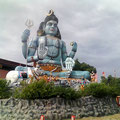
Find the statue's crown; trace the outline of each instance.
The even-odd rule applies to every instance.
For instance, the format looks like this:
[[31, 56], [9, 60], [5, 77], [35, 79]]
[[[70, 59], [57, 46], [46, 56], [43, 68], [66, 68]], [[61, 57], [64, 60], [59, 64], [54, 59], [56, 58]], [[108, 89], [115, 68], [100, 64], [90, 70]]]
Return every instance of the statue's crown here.
[[47, 16], [44, 21], [46, 23], [51, 20], [53, 20], [57, 22], [58, 24], [58, 18], [54, 15], [54, 11], [53, 10], [49, 10], [49, 14], [48, 12]]

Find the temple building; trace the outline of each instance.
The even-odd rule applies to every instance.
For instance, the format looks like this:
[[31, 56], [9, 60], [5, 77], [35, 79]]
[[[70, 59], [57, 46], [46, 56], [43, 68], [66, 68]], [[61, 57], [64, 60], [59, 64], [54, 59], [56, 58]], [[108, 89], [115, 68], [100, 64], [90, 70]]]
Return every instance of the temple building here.
[[1, 59], [0, 57], [0, 78], [5, 78], [7, 73], [10, 71], [15, 69], [15, 67], [20, 65], [23, 66], [27, 66], [24, 64], [20, 63], [8, 60], [4, 59]]

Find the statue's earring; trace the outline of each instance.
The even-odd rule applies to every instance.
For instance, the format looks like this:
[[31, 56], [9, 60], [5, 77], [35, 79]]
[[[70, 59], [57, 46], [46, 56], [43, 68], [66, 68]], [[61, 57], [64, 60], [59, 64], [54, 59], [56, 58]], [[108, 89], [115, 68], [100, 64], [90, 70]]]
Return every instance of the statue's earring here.
[[37, 32], [37, 36], [41, 36], [44, 32], [43, 30], [38, 30]]
[[45, 28], [44, 29], [44, 25], [45, 27], [44, 22], [41, 22], [39, 29], [37, 32], [37, 35], [40, 36], [44, 34], [44, 30]]

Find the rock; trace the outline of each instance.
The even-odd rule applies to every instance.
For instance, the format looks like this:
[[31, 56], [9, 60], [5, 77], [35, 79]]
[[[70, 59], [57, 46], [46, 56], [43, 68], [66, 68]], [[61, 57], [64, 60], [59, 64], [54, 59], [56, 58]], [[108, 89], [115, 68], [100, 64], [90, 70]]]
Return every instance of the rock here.
[[94, 116], [97, 117], [99, 116], [99, 113], [97, 112], [95, 112]]
[[43, 115], [49, 119], [46, 120], [63, 120], [63, 118], [71, 118], [71, 115], [76, 115], [77, 118], [79, 118], [91, 116], [101, 116], [113, 114], [118, 113], [120, 112], [120, 107], [118, 107], [116, 103], [114, 98], [97, 98], [90, 96], [86, 97], [83, 97], [79, 99], [75, 100], [66, 100], [62, 98], [52, 98], [47, 100], [43, 99], [37, 100], [28, 100], [12, 99], [14, 98], [0, 100], [0, 120], [7, 120], [5, 119], [12, 120], [39, 120], [41, 115]]

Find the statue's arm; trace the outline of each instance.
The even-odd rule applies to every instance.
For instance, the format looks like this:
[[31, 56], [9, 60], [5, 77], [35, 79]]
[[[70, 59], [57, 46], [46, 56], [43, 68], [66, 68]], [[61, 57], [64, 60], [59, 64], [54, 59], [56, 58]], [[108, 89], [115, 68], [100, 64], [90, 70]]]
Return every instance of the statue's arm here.
[[30, 30], [26, 29], [25, 30], [23, 33], [21, 37], [22, 41], [22, 53], [25, 59], [27, 58], [27, 42], [29, 38], [30, 34]]
[[74, 58], [75, 54], [77, 51], [77, 43], [76, 42], [72, 42], [71, 45], [73, 46], [71, 51], [69, 55], [69, 57]]
[[66, 45], [64, 41], [62, 41], [62, 53], [61, 51], [63, 65], [65, 68], [65, 61], [68, 56], [67, 54]]
[[38, 47], [38, 39], [36, 37], [36, 39], [31, 41], [28, 47], [28, 52], [27, 61], [30, 62], [38, 61], [38, 55], [37, 54], [35, 55], [36, 52]]
[[72, 47], [73, 46], [71, 51], [69, 55], [67, 55], [66, 45], [64, 41], [62, 41], [62, 60], [64, 68], [65, 66], [65, 62], [66, 58], [70, 57], [71, 58], [73, 59], [77, 50], [77, 43], [75, 42], [72, 43]]
[[28, 63], [29, 62], [37, 61], [38, 59], [38, 57], [36, 56], [34, 56], [37, 48], [37, 39], [34, 40], [30, 42], [29, 46], [27, 42], [27, 41], [29, 38], [30, 34], [30, 30], [26, 29], [23, 33], [22, 38], [21, 36], [22, 40], [22, 52], [25, 59], [27, 59]]

